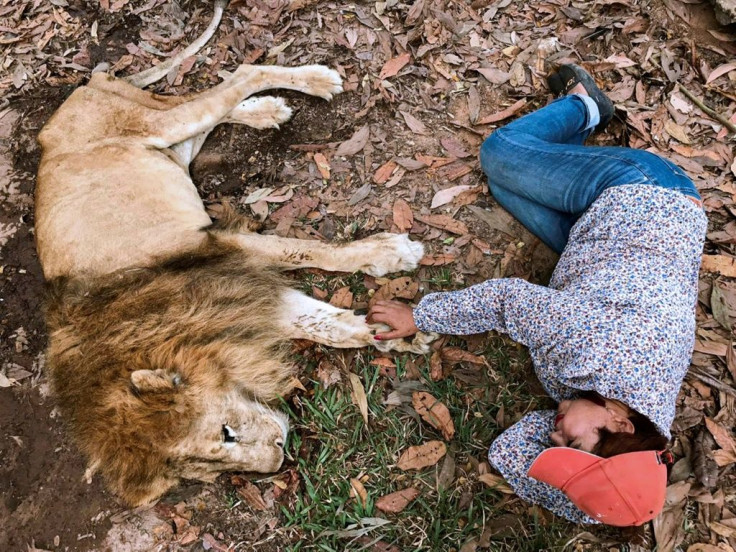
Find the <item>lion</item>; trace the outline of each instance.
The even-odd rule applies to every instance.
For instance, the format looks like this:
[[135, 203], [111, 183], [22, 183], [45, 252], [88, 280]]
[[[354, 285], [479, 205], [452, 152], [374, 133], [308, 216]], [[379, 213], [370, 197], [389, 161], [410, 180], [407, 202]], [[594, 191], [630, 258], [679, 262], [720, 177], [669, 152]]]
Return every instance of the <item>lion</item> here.
[[[224, 471], [272, 473], [282, 465], [289, 420], [275, 405], [294, 385], [294, 368], [286, 357], [285, 343], [296, 337], [336, 347], [376, 346], [380, 349], [425, 353], [433, 336], [421, 334], [413, 340], [374, 341], [378, 326], [367, 324], [365, 316], [326, 304], [290, 288], [281, 271], [303, 267], [379, 275], [416, 268], [424, 248], [404, 235], [381, 234], [343, 245], [257, 234], [248, 220], [230, 211], [220, 220], [212, 222], [189, 175], [189, 166], [208, 134], [219, 123], [245, 124], [257, 128], [279, 127], [292, 113], [282, 98], [250, 95], [274, 88], [292, 89], [328, 100], [343, 90], [338, 72], [319, 65], [295, 67], [243, 65], [211, 90], [184, 97], [165, 97], [139, 89], [165, 75], [172, 64], [124, 80], [100, 72], [71, 94], [37, 136], [42, 149], [35, 198], [35, 228], [38, 252], [47, 286], [48, 366], [51, 386], [72, 436], [88, 460], [88, 475], [99, 472], [110, 489], [133, 507], [156, 500], [183, 479], [211, 481]], [[199, 48], [213, 33], [223, 9], [219, 3], [211, 26], [195, 44]]]

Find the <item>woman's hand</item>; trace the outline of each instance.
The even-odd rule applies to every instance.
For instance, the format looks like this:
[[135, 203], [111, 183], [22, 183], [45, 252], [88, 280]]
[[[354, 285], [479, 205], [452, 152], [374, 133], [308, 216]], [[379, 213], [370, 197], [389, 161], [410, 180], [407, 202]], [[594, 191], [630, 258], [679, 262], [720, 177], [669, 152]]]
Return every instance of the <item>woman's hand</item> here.
[[396, 301], [377, 301], [368, 313], [367, 318], [368, 323], [382, 323], [391, 327], [393, 331], [375, 335], [375, 340], [385, 340], [401, 338], [413, 335], [419, 331], [414, 322], [413, 309], [409, 306], [403, 303]]

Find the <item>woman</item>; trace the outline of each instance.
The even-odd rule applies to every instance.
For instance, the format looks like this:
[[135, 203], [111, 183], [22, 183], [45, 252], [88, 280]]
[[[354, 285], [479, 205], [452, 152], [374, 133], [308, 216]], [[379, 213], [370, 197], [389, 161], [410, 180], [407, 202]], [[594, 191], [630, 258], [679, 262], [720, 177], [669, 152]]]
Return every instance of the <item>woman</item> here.
[[581, 67], [567, 64], [547, 79], [551, 89], [563, 97], [493, 133], [481, 147], [480, 160], [494, 198], [561, 257], [547, 288], [514, 278], [489, 280], [461, 291], [426, 295], [415, 309], [397, 302], [377, 302], [368, 318], [393, 328], [375, 339], [393, 339], [422, 331], [467, 335], [490, 330], [502, 331], [528, 347], [538, 376], [548, 393], [560, 403], [557, 411], [532, 412], [502, 434], [490, 447], [489, 459], [519, 495], [575, 522], [639, 525], [655, 517], [663, 506], [666, 483], [665, 449], [675, 412], [676, 397], [690, 361], [694, 341], [698, 270], [707, 222], [695, 186], [679, 168], [652, 153], [625, 148], [583, 146], [591, 132], [603, 130], [613, 115], [613, 105]]

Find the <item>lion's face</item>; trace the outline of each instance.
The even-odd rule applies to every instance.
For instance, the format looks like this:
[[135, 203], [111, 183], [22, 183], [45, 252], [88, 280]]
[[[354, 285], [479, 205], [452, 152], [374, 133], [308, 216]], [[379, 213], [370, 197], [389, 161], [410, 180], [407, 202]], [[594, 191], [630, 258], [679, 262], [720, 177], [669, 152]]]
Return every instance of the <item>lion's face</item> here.
[[201, 414], [190, 423], [188, 434], [181, 440], [171, 452], [171, 462], [180, 477], [210, 481], [225, 471], [239, 471], [269, 473], [278, 470], [283, 462], [284, 454], [283, 448], [288, 430], [288, 423], [286, 415], [248, 399], [235, 390], [226, 393], [220, 392], [211, 397], [202, 396]]
[[218, 373], [213, 377], [187, 377], [186, 372], [159, 370], [134, 370], [126, 385], [120, 385], [102, 398], [103, 408], [95, 408], [94, 416], [85, 412], [87, 422], [78, 436], [90, 459], [90, 472], [99, 470], [114, 490], [132, 505], [144, 504], [161, 496], [183, 478], [212, 481], [223, 472], [230, 471], [269, 473], [279, 470], [284, 460], [284, 445], [288, 430], [287, 416], [251, 399], [237, 384]]

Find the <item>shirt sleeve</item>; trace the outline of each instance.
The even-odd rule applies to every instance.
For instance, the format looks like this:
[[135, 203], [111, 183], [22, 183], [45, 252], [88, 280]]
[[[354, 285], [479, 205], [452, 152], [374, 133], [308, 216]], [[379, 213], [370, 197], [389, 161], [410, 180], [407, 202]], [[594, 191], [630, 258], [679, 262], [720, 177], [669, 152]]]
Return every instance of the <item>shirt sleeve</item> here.
[[563, 492], [543, 482], [535, 480], [527, 475], [529, 469], [538, 455], [553, 444], [549, 441], [549, 435], [552, 431], [556, 412], [550, 410], [530, 413], [500, 435], [492, 444], [489, 450], [489, 461], [503, 476], [518, 496], [528, 501], [539, 505], [562, 517], [576, 523], [597, 524], [599, 523], [576, 507]]
[[552, 306], [571, 302], [563, 300], [564, 292], [533, 284], [518, 278], [492, 279], [459, 291], [428, 294], [422, 299], [414, 310], [415, 324], [421, 331], [460, 335], [479, 333], [493, 329], [508, 334], [512, 339], [530, 347], [542, 345], [549, 346], [554, 342], [553, 335], [560, 326], [553, 321], [553, 314], [559, 310]]

